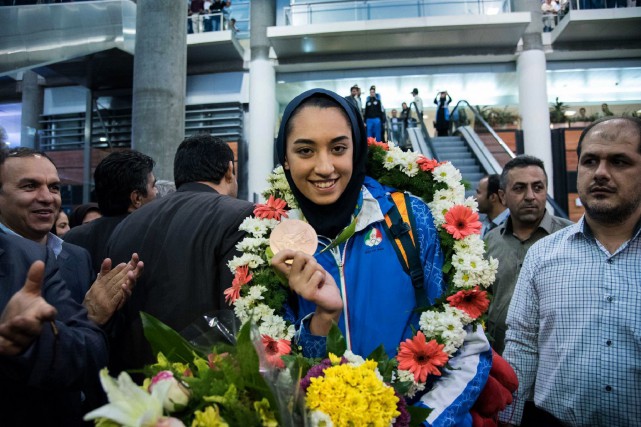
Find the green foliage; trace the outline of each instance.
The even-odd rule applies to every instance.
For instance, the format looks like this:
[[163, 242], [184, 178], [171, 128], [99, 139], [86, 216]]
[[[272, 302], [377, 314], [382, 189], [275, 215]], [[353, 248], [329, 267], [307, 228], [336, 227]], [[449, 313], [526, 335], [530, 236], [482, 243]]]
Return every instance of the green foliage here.
[[477, 105], [475, 108], [477, 113], [492, 127], [499, 125], [506, 125], [513, 124], [519, 120], [520, 120], [520, 116], [510, 111], [507, 106], [502, 109], [486, 106], [481, 107]]
[[328, 334], [327, 339], [327, 354], [332, 353], [338, 356], [342, 356], [347, 349], [347, 345], [346, 341], [337, 325], [333, 324]]
[[245, 324], [238, 333], [236, 346], [221, 345], [213, 349], [211, 354], [205, 355], [197, 348], [185, 340], [175, 331], [152, 316], [145, 313], [141, 313], [145, 335], [154, 349], [160, 351], [159, 363], [148, 367], [147, 371], [150, 377], [163, 370], [171, 370], [176, 378], [188, 387], [190, 399], [186, 407], [171, 415], [178, 417], [187, 425], [191, 425], [195, 412], [213, 404], [217, 405], [221, 415], [230, 425], [262, 426], [261, 419], [268, 415], [280, 420], [277, 401], [270, 387], [260, 372], [258, 355], [252, 342], [249, 323]]
[[411, 418], [410, 423], [410, 427], [416, 427], [421, 426], [423, 421], [427, 419], [432, 410], [431, 408], [420, 407], [416, 406], [409, 406], [408, 404], [407, 409], [409, 414]]
[[[272, 267], [268, 266], [269, 267], [262, 267], [252, 271], [254, 283], [259, 283], [267, 288], [267, 291], [263, 293], [264, 303], [271, 307], [283, 307], [288, 298], [289, 292], [287, 287], [283, 286], [283, 284]], [[249, 290], [249, 286], [243, 286], [241, 289], [241, 295], [246, 296]]]
[[447, 188], [446, 184], [440, 183], [434, 181], [431, 174], [421, 174], [421, 179], [416, 179], [416, 177], [410, 177], [398, 168], [393, 168], [392, 170], [388, 170], [383, 167], [385, 157], [388, 153], [379, 146], [370, 146], [368, 154], [367, 175], [375, 179], [384, 185], [407, 191], [423, 200], [429, 204], [433, 199], [434, 191]]
[[550, 123], [565, 123], [567, 120], [565, 113], [569, 107], [562, 102], [560, 102], [558, 96], [554, 105], [550, 109]]
[[142, 312], [140, 314], [145, 337], [152, 347], [153, 354], [162, 353], [170, 360], [174, 362], [187, 363], [193, 361], [194, 355], [204, 356], [201, 351], [189, 343], [184, 338], [171, 328], [156, 318], [146, 313]]

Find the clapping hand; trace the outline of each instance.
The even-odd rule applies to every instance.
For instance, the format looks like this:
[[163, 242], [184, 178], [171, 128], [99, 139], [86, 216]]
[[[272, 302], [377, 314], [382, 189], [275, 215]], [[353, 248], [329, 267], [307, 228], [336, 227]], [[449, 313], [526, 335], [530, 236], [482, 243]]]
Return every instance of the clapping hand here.
[[142, 273], [144, 266], [143, 262], [139, 260], [138, 254], [134, 253], [129, 263], [122, 263], [111, 269], [112, 264], [111, 259], [106, 258], [101, 265], [101, 271], [93, 284], [85, 296], [83, 304], [87, 308], [89, 320], [90, 319], [99, 325], [105, 325], [111, 318], [115, 312], [121, 308], [130, 297], [136, 282]]
[[0, 316], [0, 355], [9, 356], [18, 355], [25, 351], [40, 334], [44, 323], [54, 321], [57, 312], [53, 306], [47, 303], [41, 295], [41, 290], [46, 265], [41, 261], [36, 261], [30, 268], [23, 288], [12, 296]]

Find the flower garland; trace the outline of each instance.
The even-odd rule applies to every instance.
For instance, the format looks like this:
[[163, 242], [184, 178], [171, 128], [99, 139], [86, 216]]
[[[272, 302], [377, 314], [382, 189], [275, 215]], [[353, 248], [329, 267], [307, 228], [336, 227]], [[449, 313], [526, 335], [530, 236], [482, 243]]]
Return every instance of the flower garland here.
[[[413, 384], [404, 395], [411, 397], [424, 388], [428, 375], [440, 375], [449, 360], [463, 344], [467, 325], [479, 324], [490, 303], [486, 289], [494, 280], [499, 261], [492, 258], [484, 259], [485, 247], [480, 237], [481, 224], [478, 220], [477, 203], [472, 197], [465, 199], [465, 189], [460, 172], [448, 162], [439, 162], [413, 152], [405, 152], [393, 144], [382, 143], [369, 138], [367, 174], [381, 183], [402, 191], [408, 191], [426, 202], [430, 209], [440, 237], [442, 250], [445, 257], [443, 272], [447, 287], [445, 294], [435, 305], [421, 313], [418, 330], [413, 337], [399, 344], [397, 380]], [[228, 265], [235, 277], [232, 286], [225, 291], [226, 301], [234, 306], [235, 315], [244, 323], [250, 320], [256, 324], [261, 335], [269, 358], [277, 366], [281, 355], [290, 354], [295, 327], [283, 317], [283, 308], [288, 296], [288, 289], [282, 285], [269, 263], [271, 256], [268, 237], [274, 227], [284, 218], [303, 219], [282, 167], [277, 167], [267, 179], [269, 187], [263, 194], [268, 202], [257, 205], [253, 216], [246, 219], [239, 228], [248, 234], [236, 247], [243, 255], [231, 260]]]

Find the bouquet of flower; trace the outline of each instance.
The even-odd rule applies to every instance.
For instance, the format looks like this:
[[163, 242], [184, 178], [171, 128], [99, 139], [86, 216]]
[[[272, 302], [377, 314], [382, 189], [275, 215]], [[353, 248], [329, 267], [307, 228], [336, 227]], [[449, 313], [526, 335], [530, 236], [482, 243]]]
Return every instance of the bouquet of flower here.
[[249, 323], [240, 329], [235, 346], [220, 344], [205, 352], [201, 348], [191, 344], [166, 325], [149, 315], [141, 313], [145, 334], [158, 358], [156, 363], [145, 368], [146, 377], [141, 387], [136, 385], [126, 372], [121, 373], [117, 380], [109, 376], [106, 368], [101, 371], [101, 381], [109, 399], [108, 404], [87, 414], [84, 420], [95, 420], [97, 426], [185, 426], [200, 427], [223, 426], [268, 426], [291, 425], [290, 414], [282, 412], [272, 388], [261, 373], [259, 356], [252, 341]]

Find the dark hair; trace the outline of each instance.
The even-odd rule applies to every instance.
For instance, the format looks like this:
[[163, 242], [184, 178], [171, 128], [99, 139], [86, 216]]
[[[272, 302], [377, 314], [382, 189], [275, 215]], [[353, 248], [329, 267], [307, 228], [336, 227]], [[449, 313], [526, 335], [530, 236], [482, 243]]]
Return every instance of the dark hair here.
[[68, 216], [69, 220], [69, 224], [70, 228], [73, 228], [82, 225], [84, 220], [88, 213], [93, 212], [97, 212], [102, 215], [101, 211], [97, 203], [89, 203], [80, 205], [73, 209], [72, 213]]
[[[46, 153], [26, 147], [15, 147], [17, 148], [5, 149], [0, 150], [2, 152], [0, 155], [0, 168], [8, 158], [23, 158], [37, 156], [41, 156], [49, 160], [55, 167], [55, 163], [53, 161]], [[0, 190], [2, 187], [2, 183], [0, 180]]]
[[229, 162], [234, 162], [234, 154], [231, 148], [221, 138], [212, 136], [208, 134], [199, 134], [184, 139], [179, 146], [176, 152], [174, 162], [174, 178], [177, 190], [182, 185], [186, 183], [202, 181], [211, 182], [218, 185], [229, 168]]
[[101, 213], [106, 216], [114, 216], [126, 214], [131, 204], [130, 196], [132, 191], [137, 191], [143, 196], [147, 196], [148, 175], [152, 172], [155, 162], [151, 157], [134, 150], [127, 150], [109, 154], [99, 163], [94, 172], [95, 191], [97, 200]]
[[492, 174], [487, 176], [488, 181], [487, 190], [487, 197], [488, 197], [493, 194], [498, 194], [498, 191], [500, 187], [500, 175], [498, 174]]
[[607, 116], [599, 119], [593, 122], [583, 130], [580, 136], [579, 141], [577, 145], [577, 155], [580, 159], [582, 143], [584, 139], [591, 130], [597, 125], [608, 121], [615, 120], [623, 120], [627, 122], [634, 127], [636, 127], [637, 135], [639, 138], [638, 150], [641, 154], [641, 119], [636, 117], [620, 116]]
[[310, 107], [314, 107], [322, 109], [335, 108], [342, 114], [348, 124], [351, 123], [349, 118], [346, 112], [340, 104], [333, 99], [329, 97], [321, 95], [315, 95], [317, 96], [312, 96], [306, 99], [294, 109], [286, 125], [285, 134], [288, 135], [291, 133], [292, 129], [293, 118], [297, 116], [304, 108]]
[[525, 155], [520, 155], [510, 160], [503, 168], [500, 178], [500, 187], [502, 190], [506, 190], [508, 179], [508, 174], [510, 170], [517, 168], [524, 168], [530, 166], [536, 166], [542, 169], [547, 183], [547, 174], [545, 170], [543, 161], [533, 156], [523, 154]]

